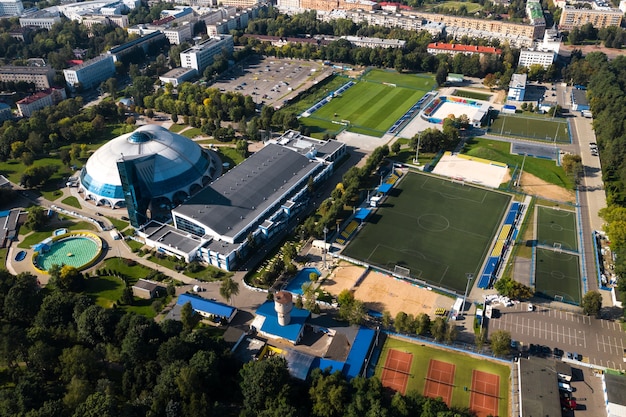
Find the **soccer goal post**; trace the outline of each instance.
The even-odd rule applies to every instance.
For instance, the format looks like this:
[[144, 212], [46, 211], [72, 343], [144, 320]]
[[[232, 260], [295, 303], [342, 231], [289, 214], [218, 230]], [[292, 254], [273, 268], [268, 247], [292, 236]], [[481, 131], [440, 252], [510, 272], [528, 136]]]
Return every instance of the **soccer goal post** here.
[[554, 300], [559, 302], [563, 302], [563, 298], [564, 299], [562, 295], [555, 295], [554, 298]]
[[403, 277], [410, 277], [410, 269], [408, 268], [397, 265], [395, 265], [394, 268], [394, 274]]
[[554, 251], [558, 253], [561, 253], [562, 251], [562, 244], [559, 242], [554, 242]]

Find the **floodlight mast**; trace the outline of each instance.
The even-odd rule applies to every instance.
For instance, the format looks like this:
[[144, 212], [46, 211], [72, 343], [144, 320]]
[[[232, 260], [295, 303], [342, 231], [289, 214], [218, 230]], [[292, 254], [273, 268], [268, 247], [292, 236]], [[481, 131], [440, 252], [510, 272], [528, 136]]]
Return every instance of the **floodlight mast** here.
[[[463, 312], [465, 311], [466, 305], [467, 294], [469, 290], [469, 286], [475, 274], [469, 273], [464, 274], [466, 275], [467, 281], [466, 288], [464, 296], [462, 308], [462, 312]], [[463, 317], [465, 315], [462, 313]]]
[[419, 160], [418, 158], [420, 145], [421, 139], [421, 132], [419, 132], [418, 137], [418, 141], [416, 149], [416, 155], [415, 153], [414, 163], [418, 165], [419, 165]]

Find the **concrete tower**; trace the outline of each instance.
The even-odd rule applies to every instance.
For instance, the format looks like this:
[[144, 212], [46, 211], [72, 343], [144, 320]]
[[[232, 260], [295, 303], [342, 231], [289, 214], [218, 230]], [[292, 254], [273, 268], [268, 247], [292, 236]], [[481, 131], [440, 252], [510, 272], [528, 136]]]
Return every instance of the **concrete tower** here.
[[284, 291], [280, 291], [275, 294], [274, 298], [275, 304], [275, 311], [277, 312], [278, 324], [282, 326], [285, 326], [289, 324], [291, 319], [290, 314], [293, 308], [293, 297], [291, 293]]

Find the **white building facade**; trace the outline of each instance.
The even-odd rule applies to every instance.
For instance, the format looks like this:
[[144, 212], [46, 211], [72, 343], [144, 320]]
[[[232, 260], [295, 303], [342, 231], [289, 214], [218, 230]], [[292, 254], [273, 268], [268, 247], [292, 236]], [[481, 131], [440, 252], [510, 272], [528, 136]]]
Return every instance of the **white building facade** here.
[[196, 70], [201, 74], [209, 66], [214, 62], [215, 57], [222, 53], [223, 50], [232, 53], [234, 49], [234, 44], [232, 36], [228, 35], [218, 35], [196, 45], [180, 53], [181, 65], [184, 68], [192, 68]]
[[21, 0], [0, 0], [0, 16], [18, 16], [23, 12], [24, 8]]
[[70, 89], [75, 90], [79, 85], [84, 89], [90, 89], [96, 87], [102, 82], [115, 75], [115, 66], [112, 55], [101, 55], [79, 65], [63, 70], [66, 83]]

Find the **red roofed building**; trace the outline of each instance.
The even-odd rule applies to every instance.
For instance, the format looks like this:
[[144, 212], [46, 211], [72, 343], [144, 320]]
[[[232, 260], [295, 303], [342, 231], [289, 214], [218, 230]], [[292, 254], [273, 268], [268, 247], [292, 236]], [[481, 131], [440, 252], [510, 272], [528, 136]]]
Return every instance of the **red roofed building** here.
[[17, 103], [18, 112], [21, 117], [30, 117], [34, 111], [36, 111], [45, 107], [54, 105], [67, 98], [66, 93], [64, 88], [51, 88], [38, 92], [19, 101]]
[[460, 53], [465, 55], [482, 54], [501, 54], [502, 50], [493, 47], [489, 47], [469, 45], [452, 44], [446, 43], [440, 43], [436, 42], [434, 43], [430, 43], [427, 48], [427, 53], [435, 55], [443, 53], [448, 54], [453, 56]]

